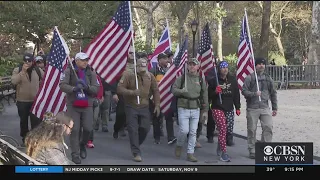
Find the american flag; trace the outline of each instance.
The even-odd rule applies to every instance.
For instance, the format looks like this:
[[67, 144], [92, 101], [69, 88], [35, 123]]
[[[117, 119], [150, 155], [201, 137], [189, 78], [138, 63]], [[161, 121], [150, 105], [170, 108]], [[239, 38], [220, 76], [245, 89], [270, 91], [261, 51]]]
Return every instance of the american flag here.
[[160, 107], [161, 111], [165, 114], [168, 113], [170, 108], [173, 97], [173, 95], [171, 92], [171, 87], [175, 81], [178, 76], [181, 76], [184, 65], [187, 59], [187, 57], [188, 51], [187, 53], [188, 46], [187, 48], [188, 43], [188, 39], [187, 36], [182, 46], [179, 51], [178, 55], [174, 58], [173, 63], [170, 67], [169, 69], [159, 83], [158, 88], [159, 86], [160, 96]]
[[201, 36], [200, 42], [197, 54], [197, 58], [198, 60], [201, 64], [201, 68], [200, 68], [203, 74], [205, 75], [214, 67], [213, 64], [213, 58], [214, 60], [213, 54], [213, 50], [210, 32], [208, 22], [205, 26]]
[[132, 29], [131, 18], [130, 1], [122, 1], [117, 11], [110, 22], [106, 25], [102, 32], [91, 42], [85, 50], [86, 54], [90, 57], [89, 63], [103, 79], [105, 79], [107, 83], [113, 83], [119, 76], [124, 70], [127, 62], [127, 58], [130, 45], [132, 41]]
[[149, 70], [156, 66], [158, 62], [157, 58], [159, 54], [163, 53], [168, 50], [171, 50], [171, 44], [169, 30], [168, 24], [167, 26], [164, 30], [162, 35], [156, 47], [154, 52], [151, 57], [151, 59], [148, 65], [148, 68]]
[[250, 43], [251, 43], [248, 36], [247, 27], [247, 18], [248, 17], [244, 16], [241, 27], [240, 38], [239, 46], [238, 47], [238, 52], [237, 71], [237, 80], [239, 89], [242, 90], [242, 85], [243, 87], [245, 77], [250, 74], [254, 72], [254, 65], [252, 55], [252, 51], [250, 48]]
[[57, 27], [55, 27], [53, 36], [52, 45], [47, 61], [48, 61], [48, 65], [46, 68], [46, 72], [39, 90], [36, 96], [31, 112], [38, 117], [42, 119], [44, 112], [52, 112], [54, 115], [61, 111], [65, 111], [67, 110], [66, 106], [65, 95], [66, 94], [61, 91], [59, 86], [60, 80], [64, 76], [63, 72], [67, 66], [67, 59], [70, 53], [69, 49], [63, 38], [58, 31]]

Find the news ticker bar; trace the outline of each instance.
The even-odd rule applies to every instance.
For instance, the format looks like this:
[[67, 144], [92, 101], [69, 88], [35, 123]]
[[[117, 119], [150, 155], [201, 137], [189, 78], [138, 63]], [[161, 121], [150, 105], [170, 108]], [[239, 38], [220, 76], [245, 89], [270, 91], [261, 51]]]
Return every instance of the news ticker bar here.
[[15, 166], [15, 173], [255, 173], [255, 166]]
[[169, 166], [151, 166], [153, 165], [145, 166], [124, 166], [118, 165], [116, 166], [0, 166], [0, 174], [5, 173], [21, 173], [25, 174], [42, 173], [54, 173], [58, 174], [67, 173], [73, 174], [80, 173], [101, 173], [99, 174], [108, 173], [173, 173], [171, 174], [178, 173], [254, 173], [258, 174], [263, 173], [277, 173], [290, 172], [317, 173], [320, 171], [320, 165], [260, 165], [256, 166], [240, 165], [231, 165], [219, 166], [215, 165], [209, 166]]

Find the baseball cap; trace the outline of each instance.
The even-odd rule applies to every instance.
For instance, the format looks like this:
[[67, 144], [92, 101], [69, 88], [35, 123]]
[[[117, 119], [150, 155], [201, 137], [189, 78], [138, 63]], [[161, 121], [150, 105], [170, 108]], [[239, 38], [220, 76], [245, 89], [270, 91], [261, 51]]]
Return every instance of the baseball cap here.
[[188, 60], [188, 63], [194, 63], [195, 65], [199, 65], [201, 63], [195, 58], [190, 58], [192, 59]]
[[168, 50], [164, 53], [169, 57], [174, 55], [172, 51], [171, 50]]
[[35, 59], [36, 62], [43, 61], [44, 60], [42, 56], [37, 56]]
[[259, 58], [259, 57], [255, 59], [255, 66], [259, 64], [262, 64], [266, 65], [266, 60], [263, 58]]
[[23, 61], [26, 62], [32, 62], [34, 60], [34, 56], [33, 55], [29, 53], [25, 53], [23, 57]]
[[86, 53], [80, 52], [76, 54], [75, 59], [78, 60], [76, 59], [84, 60], [89, 59], [89, 57]]
[[168, 56], [168, 55], [164, 53], [160, 53], [157, 58], [158, 58], [158, 60], [163, 58], [167, 58]]

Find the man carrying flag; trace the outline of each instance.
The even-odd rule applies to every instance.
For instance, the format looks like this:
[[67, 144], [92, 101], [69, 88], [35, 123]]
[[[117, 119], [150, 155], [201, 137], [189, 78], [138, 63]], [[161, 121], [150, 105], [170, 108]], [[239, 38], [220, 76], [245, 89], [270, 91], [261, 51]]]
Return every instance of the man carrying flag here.
[[[172, 88], [172, 92], [177, 98], [178, 115], [179, 125], [179, 130], [176, 149], [175, 150], [175, 156], [180, 158], [182, 150], [182, 147], [188, 134], [187, 160], [193, 162], [197, 162], [197, 160], [194, 156], [194, 152], [196, 141], [196, 136], [199, 120], [202, 115], [202, 120], [207, 121], [207, 112], [209, 107], [208, 102], [208, 93], [206, 85], [204, 81], [201, 76], [198, 72], [200, 63], [196, 58], [191, 58], [187, 63], [189, 64], [187, 66], [188, 72], [176, 79], [176, 80]], [[200, 115], [200, 108], [204, 113]]]
[[[246, 98], [247, 106], [247, 110], [246, 114], [247, 120], [247, 132], [248, 142], [249, 158], [254, 159], [255, 157], [255, 153], [256, 133], [258, 120], [260, 119], [262, 129], [261, 142], [271, 142], [273, 134], [273, 125], [272, 116], [276, 116], [278, 107], [277, 102], [277, 94], [276, 90], [274, 86], [274, 82], [270, 76], [265, 73], [265, 69], [266, 61], [264, 58], [258, 58], [254, 59], [252, 44], [250, 36], [250, 32], [248, 24], [247, 14], [245, 9], [245, 15], [242, 22], [240, 37], [240, 41], [238, 49], [237, 77], [239, 89], [242, 89], [242, 95]], [[271, 101], [272, 109], [272, 114], [269, 107], [269, 100]]]
[[[148, 72], [147, 65], [147, 60], [144, 58], [139, 58], [136, 64], [138, 79], [138, 85], [139, 89], [136, 89], [135, 73], [129, 71], [125, 72], [121, 78], [117, 88], [117, 92], [122, 95], [124, 100], [125, 106], [125, 111], [128, 130], [131, 148], [131, 151], [133, 155], [133, 160], [137, 162], [142, 162], [140, 146], [144, 141], [150, 129], [150, 121], [151, 117], [149, 109], [149, 94], [153, 95], [153, 97], [155, 104], [154, 112], [158, 118], [160, 114], [160, 96], [158, 86], [154, 76]], [[140, 102], [137, 102], [137, 96], [139, 96]]]
[[[61, 80], [60, 85], [61, 90], [67, 94], [67, 111], [69, 115], [74, 120], [73, 132], [70, 136], [71, 151], [72, 161], [76, 164], [81, 164], [80, 156], [84, 160], [87, 156], [86, 149], [86, 145], [89, 139], [89, 135], [93, 128], [92, 126], [93, 122], [93, 103], [94, 99], [93, 97], [97, 95], [99, 88], [96, 72], [94, 72], [88, 64], [89, 58], [85, 53], [81, 52], [76, 54], [75, 59], [65, 71], [64, 76]], [[79, 136], [83, 138], [80, 143], [79, 140], [80, 140]], [[81, 127], [84, 129], [81, 131]]]
[[[162, 79], [166, 72], [167, 72], [168, 68], [169, 59], [167, 58], [170, 56], [164, 53], [162, 53], [158, 55], [158, 62], [156, 66], [149, 71], [155, 76], [157, 83], [159, 83]], [[173, 111], [169, 111], [171, 112], [164, 115], [166, 121], [166, 125], [167, 135], [168, 144], [172, 144], [177, 141], [175, 135], [174, 137], [173, 118]], [[161, 126], [163, 115], [163, 113], [161, 116], [157, 117], [153, 117], [153, 128], [154, 134], [155, 144], [160, 144], [160, 139], [161, 133], [163, 133]], [[151, 111], [154, 109], [153, 104], [151, 100]]]

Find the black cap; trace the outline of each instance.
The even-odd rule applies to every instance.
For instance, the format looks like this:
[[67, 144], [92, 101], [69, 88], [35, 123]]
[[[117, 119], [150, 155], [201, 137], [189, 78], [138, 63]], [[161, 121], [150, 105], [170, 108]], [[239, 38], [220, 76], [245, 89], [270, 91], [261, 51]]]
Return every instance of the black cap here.
[[168, 55], [164, 53], [160, 53], [157, 58], [158, 58], [158, 60], [163, 58], [167, 58], [168, 56]]
[[23, 61], [28, 62], [32, 62], [34, 60], [34, 56], [33, 55], [29, 53], [25, 53], [23, 57]]
[[172, 51], [170, 50], [168, 50], [164, 53], [167, 54], [168, 58], [169, 57], [174, 55]]
[[263, 64], [266, 65], [266, 60], [263, 58], [258, 58], [260, 57], [256, 58], [255, 59], [255, 66], [259, 64]]

